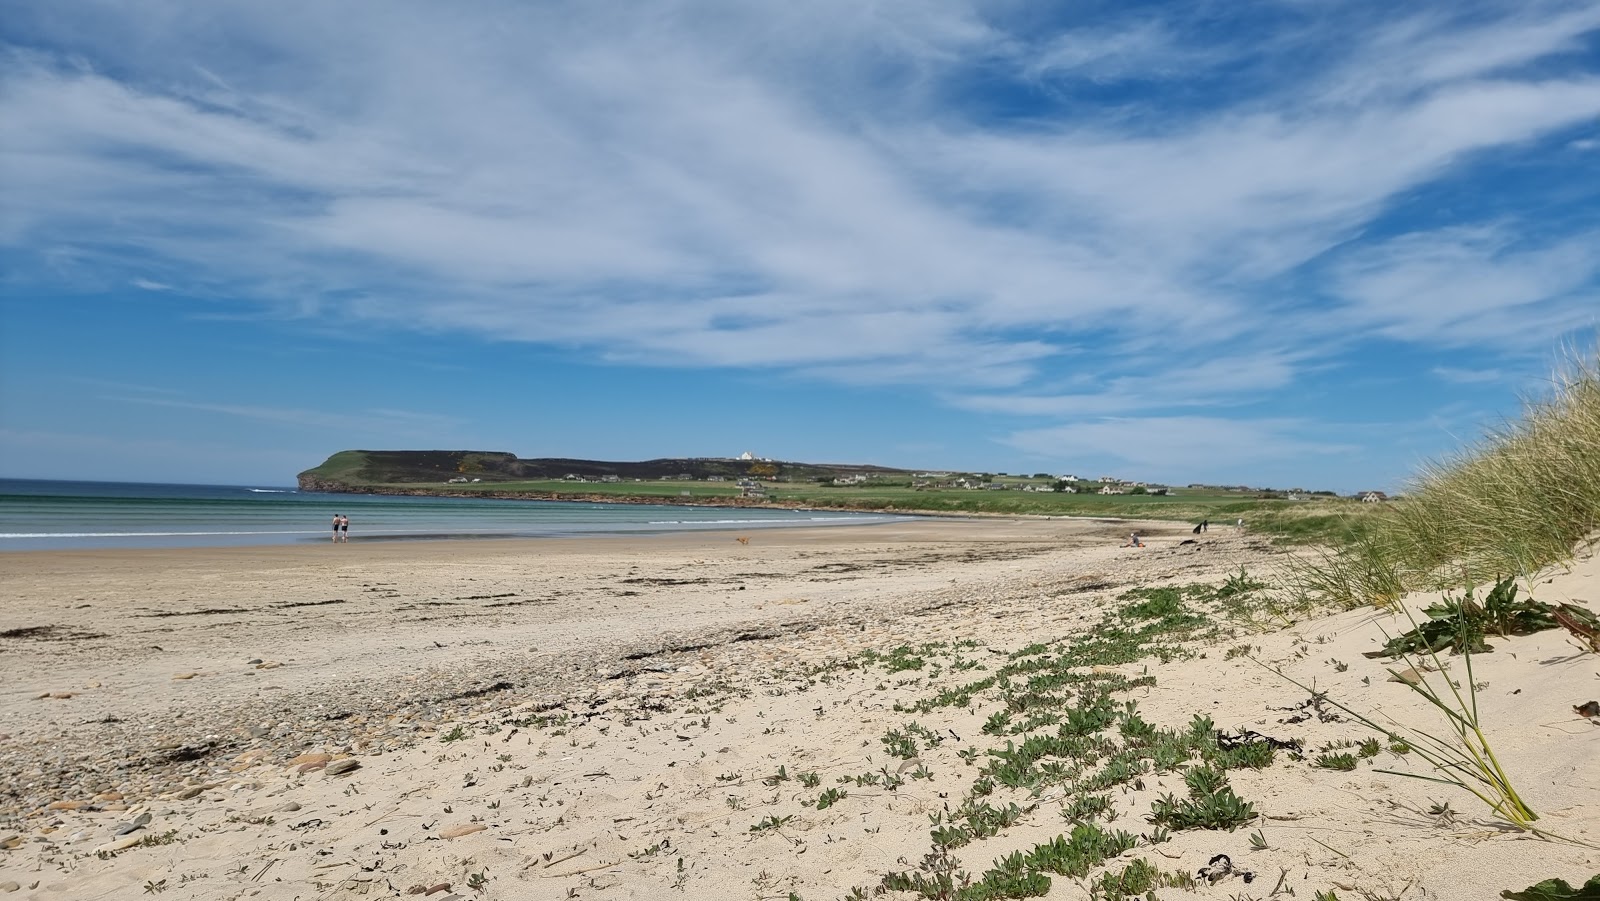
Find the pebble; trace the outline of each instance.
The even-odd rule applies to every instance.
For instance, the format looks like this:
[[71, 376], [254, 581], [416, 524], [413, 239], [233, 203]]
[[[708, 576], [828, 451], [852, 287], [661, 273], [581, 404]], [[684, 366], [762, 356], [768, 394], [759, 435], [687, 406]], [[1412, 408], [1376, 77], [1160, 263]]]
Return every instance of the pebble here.
[[194, 678], [199, 674], [195, 672], [187, 672], [173, 675], [173, 680], [189, 680]]
[[11, 893], [19, 891], [21, 887], [19, 883], [15, 881], [8, 881], [0, 884], [0, 892]]
[[46, 809], [60, 811], [77, 811], [91, 806], [91, 802], [83, 801], [56, 801], [48, 804]]
[[465, 823], [444, 829], [439, 833], [440, 837], [447, 839], [451, 839], [487, 830], [487, 826], [481, 823]]
[[23, 842], [23, 836], [19, 834], [13, 834], [3, 839], [0, 839], [0, 849], [11, 850], [21, 846]]
[[350, 772], [361, 767], [361, 762], [352, 758], [347, 758], [331, 762], [325, 766], [325, 775], [337, 775]]
[[118, 836], [121, 836], [145, 827], [152, 821], [152, 815], [148, 812], [142, 814], [131, 822], [120, 824], [114, 834]]
[[194, 798], [200, 795], [204, 790], [204, 786], [191, 786], [180, 791], [174, 796], [176, 800], [186, 800]]
[[278, 812], [293, 812], [298, 811], [302, 808], [300, 804], [296, 802], [291, 801], [286, 803], [278, 808]]

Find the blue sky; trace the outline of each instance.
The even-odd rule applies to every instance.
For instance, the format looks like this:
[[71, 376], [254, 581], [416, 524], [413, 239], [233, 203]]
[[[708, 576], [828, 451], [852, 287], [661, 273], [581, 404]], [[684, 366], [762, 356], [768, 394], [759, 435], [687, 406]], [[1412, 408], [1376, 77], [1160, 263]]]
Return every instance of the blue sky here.
[[1544, 389], [1564, 353], [1593, 354], [1600, 317], [1600, 6], [1593, 2], [1241, 3], [696, 2], [94, 2], [4, 3], [0, 39], [0, 475], [281, 484], [340, 448], [466, 448], [606, 459], [755, 454], [799, 460], [1333, 488], [1397, 488], [1420, 461], [1449, 453]]

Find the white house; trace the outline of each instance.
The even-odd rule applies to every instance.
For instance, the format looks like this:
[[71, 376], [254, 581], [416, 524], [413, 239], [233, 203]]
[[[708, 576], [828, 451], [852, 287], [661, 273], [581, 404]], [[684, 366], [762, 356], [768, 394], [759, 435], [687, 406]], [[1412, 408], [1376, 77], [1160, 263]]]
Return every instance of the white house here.
[[1098, 494], [1105, 495], [1121, 495], [1125, 493], [1122, 488], [1114, 485], [1107, 484], [1101, 487]]

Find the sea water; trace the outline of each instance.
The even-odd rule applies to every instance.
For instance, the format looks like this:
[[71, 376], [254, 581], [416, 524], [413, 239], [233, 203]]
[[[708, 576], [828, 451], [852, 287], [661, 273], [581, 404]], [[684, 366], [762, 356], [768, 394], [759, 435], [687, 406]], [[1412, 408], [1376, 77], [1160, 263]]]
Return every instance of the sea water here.
[[875, 523], [907, 518], [895, 515], [774, 509], [472, 498], [391, 496], [318, 493], [273, 486], [222, 486], [0, 479], [0, 550], [277, 545], [330, 540], [332, 517], [339, 513], [350, 518], [350, 542], [378, 540], [555, 537]]

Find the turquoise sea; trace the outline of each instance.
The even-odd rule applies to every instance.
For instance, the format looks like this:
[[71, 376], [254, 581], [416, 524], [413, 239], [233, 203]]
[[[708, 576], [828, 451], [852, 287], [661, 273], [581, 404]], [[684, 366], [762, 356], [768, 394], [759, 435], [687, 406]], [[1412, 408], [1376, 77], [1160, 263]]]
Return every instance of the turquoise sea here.
[[338, 513], [350, 518], [350, 541], [559, 537], [878, 523], [907, 518], [895, 515], [721, 507], [644, 505], [465, 498], [435, 498], [313, 493], [275, 486], [222, 486], [0, 479], [0, 550], [277, 545], [329, 540], [331, 518]]

